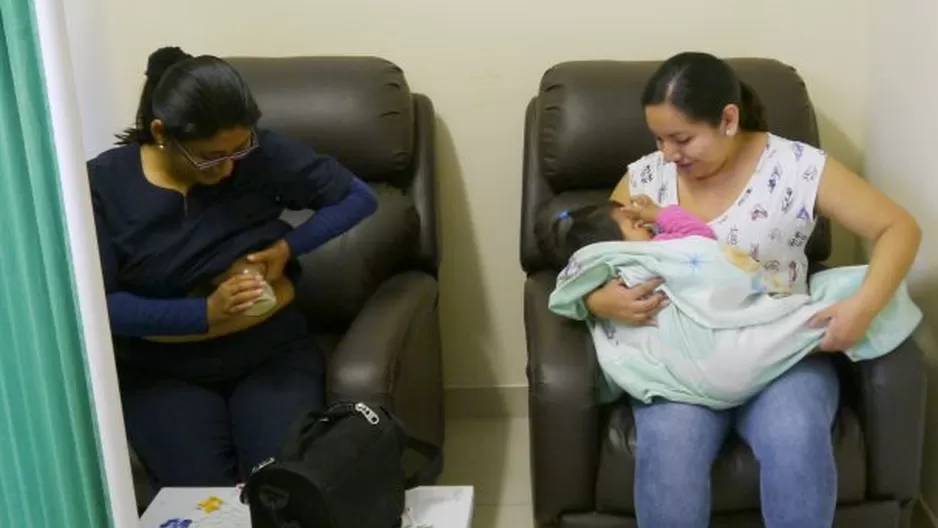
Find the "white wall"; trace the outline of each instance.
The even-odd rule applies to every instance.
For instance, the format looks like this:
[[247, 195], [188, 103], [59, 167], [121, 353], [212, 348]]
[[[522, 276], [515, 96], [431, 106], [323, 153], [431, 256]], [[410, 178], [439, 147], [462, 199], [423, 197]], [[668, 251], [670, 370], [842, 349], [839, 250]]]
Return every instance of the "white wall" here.
[[[100, 59], [111, 70], [87, 82], [114, 95], [108, 113], [100, 115], [92, 145], [132, 120], [148, 52], [162, 45], [178, 45], [196, 54], [273, 56], [319, 54], [381, 55], [403, 66], [413, 90], [429, 94], [438, 109], [445, 264], [442, 276], [442, 312], [448, 386], [524, 385], [524, 335], [522, 323], [522, 273], [517, 259], [523, 112], [544, 70], [558, 61], [597, 58], [637, 59], [662, 58], [684, 49], [702, 49], [726, 56], [771, 56], [797, 66], [806, 79], [821, 117], [822, 134], [828, 150], [854, 168], [860, 163], [859, 148], [866, 140], [868, 3], [845, 0], [775, 2], [743, 0], [676, 0], [661, 4], [652, 2], [531, 0], [454, 2], [435, 0], [349, 0], [236, 2], [219, 0], [138, 2], [96, 0], [101, 6], [93, 12], [102, 25], [102, 55], [84, 61], [92, 70]], [[855, 251], [850, 244], [840, 245], [840, 261]], [[847, 10], [855, 11], [856, 21], [847, 21]]]
[[[877, 0], [871, 42], [871, 80], [869, 133], [866, 148], [866, 173], [871, 181], [909, 209], [918, 220], [923, 230], [922, 246], [910, 280], [913, 295], [924, 311], [928, 328], [938, 328], [938, 233], [933, 229], [938, 221], [938, 169], [931, 159], [935, 153], [935, 141], [938, 136], [938, 109], [935, 93], [938, 80], [938, 4], [932, 0]], [[925, 460], [923, 468], [923, 496], [933, 512], [938, 511], [938, 385], [938, 354], [931, 333], [926, 327], [919, 340], [926, 352], [929, 369], [929, 389]]]

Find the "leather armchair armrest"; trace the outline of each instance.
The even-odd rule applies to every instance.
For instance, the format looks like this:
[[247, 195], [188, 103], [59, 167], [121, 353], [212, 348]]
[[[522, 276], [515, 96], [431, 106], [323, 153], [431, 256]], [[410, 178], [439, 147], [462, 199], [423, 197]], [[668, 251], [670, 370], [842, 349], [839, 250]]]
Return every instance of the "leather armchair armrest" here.
[[540, 272], [528, 277], [524, 291], [524, 316], [528, 356], [529, 410], [532, 483], [535, 517], [541, 526], [554, 521], [564, 512], [593, 511], [598, 453], [599, 415], [596, 384], [598, 367], [590, 335], [584, 324], [557, 316], [548, 310], [548, 297], [555, 284], [556, 273]]
[[894, 499], [904, 502], [915, 498], [919, 491], [924, 442], [926, 382], [922, 351], [910, 337], [891, 353], [880, 358], [855, 364], [854, 368], [857, 375], [859, 407], [858, 411], [867, 445], [868, 459], [868, 493], [871, 499]]
[[[352, 399], [392, 407], [392, 396], [396, 389], [403, 357], [410, 334], [423, 330], [415, 327], [421, 313], [435, 312], [438, 288], [434, 278], [422, 272], [408, 272], [393, 276], [377, 289], [351, 324], [330, 359], [327, 386], [330, 401]], [[420, 362], [406, 366], [411, 369], [421, 369]]]
[[[926, 383], [923, 355], [911, 336], [888, 355], [876, 359], [849, 364], [849, 369], [853, 374], [851, 381], [857, 400], [857, 410], [864, 436], [868, 456], [867, 481], [867, 493], [870, 499], [891, 499], [905, 502], [914, 499], [919, 492], [924, 443]], [[809, 262], [809, 273], [813, 274], [831, 268], [823, 263]]]

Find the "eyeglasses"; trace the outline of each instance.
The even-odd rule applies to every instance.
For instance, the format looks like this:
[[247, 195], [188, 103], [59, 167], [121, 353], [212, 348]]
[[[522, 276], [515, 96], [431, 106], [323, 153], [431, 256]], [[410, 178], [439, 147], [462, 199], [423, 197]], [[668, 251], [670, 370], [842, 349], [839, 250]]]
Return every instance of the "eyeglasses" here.
[[213, 168], [227, 161], [236, 161], [244, 158], [259, 146], [256, 131], [252, 130], [248, 146], [232, 154], [209, 160], [203, 160], [195, 156], [183, 147], [181, 143], [174, 141], [175, 145], [180, 151], [195, 168], [200, 171], [205, 171]]

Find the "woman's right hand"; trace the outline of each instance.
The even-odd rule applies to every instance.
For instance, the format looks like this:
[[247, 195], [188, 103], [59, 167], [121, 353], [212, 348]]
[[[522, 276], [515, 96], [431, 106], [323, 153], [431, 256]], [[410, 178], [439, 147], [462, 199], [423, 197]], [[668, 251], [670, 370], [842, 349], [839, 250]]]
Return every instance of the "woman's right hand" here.
[[254, 274], [238, 274], [223, 281], [207, 299], [207, 309], [208, 321], [210, 325], [222, 322], [233, 316], [243, 313], [253, 305], [263, 293], [263, 278]]
[[588, 309], [596, 317], [637, 325], [655, 325], [654, 316], [670, 303], [663, 293], [654, 291], [664, 282], [661, 278], [656, 278], [631, 288], [626, 287], [619, 279], [612, 279], [603, 286], [586, 296], [585, 302]]

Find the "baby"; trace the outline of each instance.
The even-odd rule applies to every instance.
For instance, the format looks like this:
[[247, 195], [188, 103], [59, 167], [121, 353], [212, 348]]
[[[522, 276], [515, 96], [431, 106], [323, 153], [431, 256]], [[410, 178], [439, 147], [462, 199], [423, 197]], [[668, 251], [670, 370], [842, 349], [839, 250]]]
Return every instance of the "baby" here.
[[[807, 355], [815, 353], [828, 328], [811, 323], [820, 312], [856, 293], [866, 276], [866, 266], [856, 266], [827, 270], [811, 276], [807, 293], [792, 292], [787, 281], [777, 280], [776, 274], [737, 247], [719, 242], [706, 224], [678, 207], [660, 207], [644, 196], [637, 196], [623, 204], [607, 204], [566, 211], [540, 224], [552, 230], [558, 256], [567, 261], [548, 302], [553, 313], [589, 324], [599, 365], [605, 378], [600, 388], [604, 401], [611, 401], [624, 391], [646, 403], [656, 398], [723, 409], [739, 406]], [[666, 281], [655, 291], [666, 294], [672, 301], [656, 314], [656, 325], [634, 324], [592, 316], [584, 301], [585, 295], [613, 279], [631, 287], [657, 276]], [[866, 337], [844, 352], [852, 362], [875, 358], [889, 353], [911, 335], [923, 317], [903, 286], [870, 326]], [[670, 243], [644, 243], [669, 239]]]
[[[262, 264], [257, 264], [248, 261], [245, 256], [236, 260], [229, 268], [226, 273], [214, 279], [211, 284], [216, 287], [226, 280], [238, 274], [253, 274], [262, 277], [266, 275], [266, 266]], [[244, 314], [248, 316], [257, 317], [264, 315], [277, 306], [277, 297], [271, 285], [265, 281], [262, 286], [262, 294]]]
[[641, 195], [632, 198], [629, 204], [624, 205], [613, 202], [566, 211], [559, 214], [552, 227], [562, 261], [568, 261], [577, 250], [594, 243], [614, 241], [635, 241], [666, 240], [697, 236], [716, 239], [715, 233], [708, 225], [685, 210], [677, 206], [660, 207], [647, 196]]

